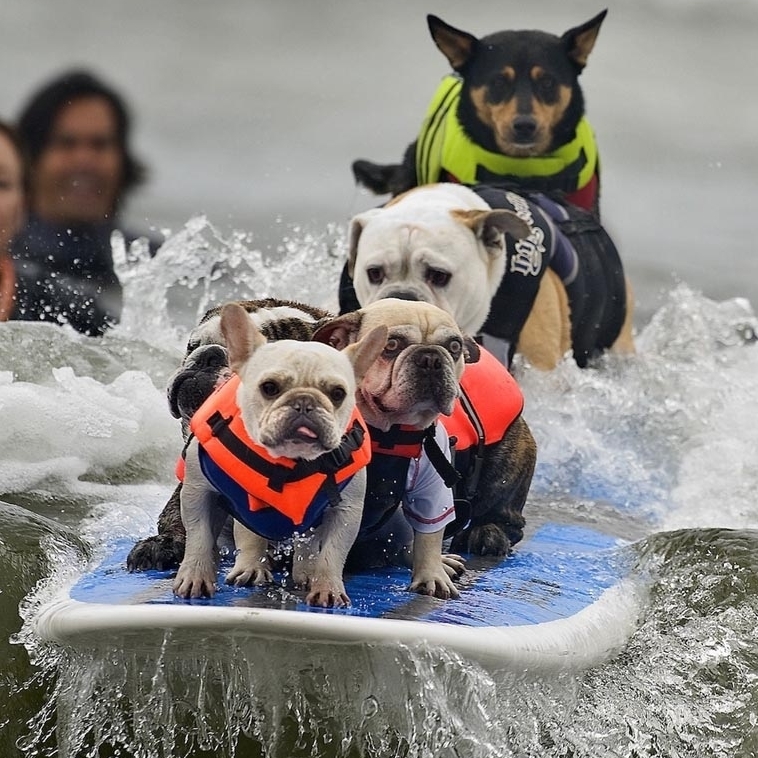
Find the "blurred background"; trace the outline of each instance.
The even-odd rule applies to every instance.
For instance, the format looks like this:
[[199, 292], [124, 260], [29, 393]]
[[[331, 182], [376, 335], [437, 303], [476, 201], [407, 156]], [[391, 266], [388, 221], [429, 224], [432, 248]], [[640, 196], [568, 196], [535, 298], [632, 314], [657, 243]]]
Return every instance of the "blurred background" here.
[[0, 117], [13, 120], [32, 90], [63, 69], [83, 65], [103, 77], [129, 100], [135, 121], [134, 150], [150, 166], [150, 181], [128, 202], [126, 217], [138, 226], [177, 231], [194, 215], [205, 214], [217, 228], [250, 232], [261, 250], [273, 246], [291, 229], [320, 231], [377, 202], [354, 186], [349, 163], [356, 157], [395, 162], [414, 137], [438, 79], [447, 72], [447, 63], [429, 37], [424, 16], [430, 12], [477, 36], [507, 28], [539, 28], [559, 34], [610, 8], [582, 79], [590, 117], [599, 140], [603, 170], [602, 204], [604, 221], [616, 239], [638, 294], [638, 322], [644, 321], [673, 283], [681, 279], [713, 299], [742, 296], [758, 303], [758, 210], [758, 109], [755, 74], [758, 69], [758, 4], [755, 0], [605, 0], [502, 2], [321, 0], [314, 2], [155, 0], [57, 0], [53, 3], [3, 0], [0, 42], [6, 71], [0, 78]]

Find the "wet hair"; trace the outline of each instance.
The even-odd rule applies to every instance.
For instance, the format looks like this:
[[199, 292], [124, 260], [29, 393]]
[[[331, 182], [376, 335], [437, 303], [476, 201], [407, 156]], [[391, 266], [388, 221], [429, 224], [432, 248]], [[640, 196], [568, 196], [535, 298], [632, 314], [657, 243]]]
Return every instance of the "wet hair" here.
[[17, 124], [18, 134], [24, 149], [28, 165], [33, 167], [48, 144], [55, 121], [62, 109], [76, 100], [93, 97], [103, 98], [112, 108], [116, 119], [117, 141], [123, 157], [123, 175], [117, 203], [132, 189], [142, 183], [146, 177], [146, 170], [143, 164], [133, 156], [129, 147], [129, 134], [131, 126], [131, 119], [126, 103], [116, 91], [87, 71], [73, 70], [64, 73], [42, 87], [29, 99], [19, 116]]

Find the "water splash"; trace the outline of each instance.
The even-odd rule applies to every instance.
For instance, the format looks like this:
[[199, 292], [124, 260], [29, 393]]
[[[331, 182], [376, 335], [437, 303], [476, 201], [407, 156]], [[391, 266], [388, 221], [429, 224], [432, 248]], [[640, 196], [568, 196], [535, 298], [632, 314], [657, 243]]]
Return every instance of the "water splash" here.
[[124, 287], [125, 310], [117, 332], [161, 345], [168, 338], [179, 345], [208, 309], [229, 300], [274, 297], [301, 301], [327, 308], [336, 304], [336, 286], [346, 255], [344, 229], [330, 224], [323, 233], [305, 233], [293, 226], [275, 250], [265, 253], [252, 247], [253, 235], [239, 231], [225, 236], [202, 215], [189, 220], [183, 229], [169, 238], [152, 259], [142, 248], [127, 250], [122, 241], [114, 247], [114, 260], [117, 274]]
[[[680, 534], [659, 533], [640, 543], [640, 573], [655, 575], [648, 612], [626, 651], [603, 667], [551, 680], [490, 674], [440, 649], [324, 645], [284, 650], [277, 641], [264, 639], [167, 637], [149, 645], [133, 640], [105, 639], [99, 647], [75, 651], [40, 645], [30, 632], [35, 600], [23, 608], [27, 622], [18, 639], [30, 650], [40, 673], [32, 688], [48, 687], [49, 702], [30, 727], [23, 749], [33, 755], [56, 755], [50, 741], [59, 740], [58, 756], [97, 755], [100, 748], [134, 755], [399, 756], [535, 756], [589, 758], [600, 751], [619, 756], [749, 755], [754, 726], [756, 591], [758, 540], [752, 532], [725, 535], [697, 530]], [[527, 398], [526, 417], [540, 445], [538, 469], [527, 509], [548, 509], [584, 524], [602, 519], [622, 531], [633, 518], [632, 534], [648, 534], [687, 518], [697, 528], [717, 518], [722, 526], [756, 525], [755, 423], [758, 374], [754, 314], [743, 300], [715, 303], [683, 286], [676, 288], [638, 338], [638, 354], [630, 358], [607, 356], [584, 372], [567, 362], [548, 375], [521, 367], [520, 379]], [[115, 345], [157, 345], [175, 340], [179, 350], [183, 323], [174, 315], [171, 291], [182, 292], [192, 321], [223, 292], [243, 297], [277, 294], [314, 301], [307, 293], [333, 292], [340, 261], [329, 257], [325, 238], [298, 239], [275, 261], [249, 250], [250, 239], [222, 240], [203, 219], [169, 242], [167, 265], [157, 266], [158, 257], [131, 262], [134, 292], [155, 282], [154, 300], [113, 333], [107, 356], [114, 356]], [[147, 484], [129, 478], [129, 461], [140, 460], [139, 448], [127, 446], [126, 460], [108, 472], [127, 472], [115, 486], [94, 475], [70, 485], [89, 505], [82, 532], [98, 550], [112, 534], [146, 533], [153, 523], [139, 504]], [[146, 383], [129, 398], [148, 409], [163, 396]], [[58, 375], [67, 386], [91, 390], [67, 372]], [[93, 446], [86, 465], [110, 453]], [[37, 484], [42, 494], [56, 491], [53, 480]], [[116, 393], [105, 402], [117, 410], [124, 396]], [[32, 403], [44, 400], [46, 388], [32, 390]], [[51, 588], [65, 586], [65, 574], [51, 579]], [[311, 255], [319, 260], [319, 272], [312, 272]], [[0, 385], [0, 400], [12, 381]], [[216, 258], [227, 268], [213, 270]], [[139, 359], [152, 360], [146, 348]]]

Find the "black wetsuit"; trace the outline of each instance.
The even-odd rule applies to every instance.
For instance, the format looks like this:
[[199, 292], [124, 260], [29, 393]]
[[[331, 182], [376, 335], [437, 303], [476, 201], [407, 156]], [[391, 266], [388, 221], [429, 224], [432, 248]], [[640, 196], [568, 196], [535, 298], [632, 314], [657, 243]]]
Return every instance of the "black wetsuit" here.
[[[91, 336], [99, 336], [120, 320], [122, 309], [122, 287], [115, 273], [110, 239], [115, 227], [111, 224], [76, 226], [59, 226], [48, 223], [31, 215], [28, 222], [13, 241], [11, 249], [16, 275], [16, 306], [12, 318], [16, 320], [68, 323], [78, 331]], [[127, 245], [138, 236], [124, 232]], [[152, 239], [150, 251], [154, 254], [158, 244]]]

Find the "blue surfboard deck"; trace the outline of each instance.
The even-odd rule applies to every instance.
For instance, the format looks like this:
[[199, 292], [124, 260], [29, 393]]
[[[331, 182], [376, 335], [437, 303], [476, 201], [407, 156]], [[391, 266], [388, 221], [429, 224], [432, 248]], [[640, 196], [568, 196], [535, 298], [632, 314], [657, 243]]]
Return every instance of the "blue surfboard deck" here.
[[623, 644], [635, 626], [638, 609], [635, 590], [627, 578], [633, 557], [622, 539], [582, 526], [546, 522], [525, 538], [506, 559], [468, 558], [466, 572], [459, 583], [461, 598], [447, 601], [407, 592], [411, 572], [404, 568], [383, 568], [345, 576], [345, 585], [352, 602], [348, 608], [325, 609], [306, 606], [303, 592], [286, 587], [285, 579], [264, 587], [236, 588], [223, 583], [232, 561], [222, 561], [215, 597], [189, 600], [174, 597], [171, 587], [174, 571], [127, 572], [125, 560], [133, 541], [116, 542], [104, 560], [81, 576], [64, 597], [44, 608], [37, 620], [38, 633], [44, 638], [75, 645], [108, 632], [140, 633], [191, 628], [197, 630], [233, 630], [237, 633], [281, 636], [285, 640], [309, 639], [331, 642], [419, 643], [440, 644], [491, 665], [584, 665], [603, 658]]

